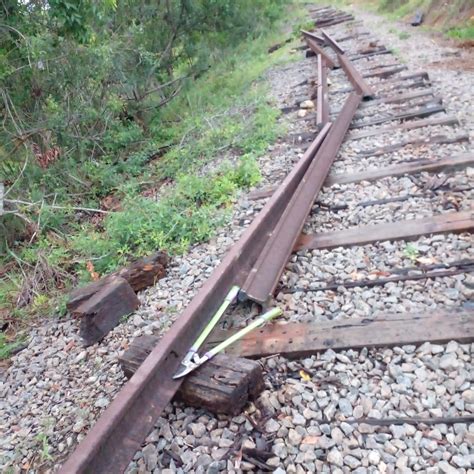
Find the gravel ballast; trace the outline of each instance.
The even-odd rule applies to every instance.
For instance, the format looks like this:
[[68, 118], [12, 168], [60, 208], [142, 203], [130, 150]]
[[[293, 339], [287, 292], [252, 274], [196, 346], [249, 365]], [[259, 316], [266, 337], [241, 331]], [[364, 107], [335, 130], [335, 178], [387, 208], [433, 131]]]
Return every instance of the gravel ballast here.
[[[265, 463], [276, 473], [330, 472], [335, 473], [473, 473], [474, 423], [452, 419], [474, 416], [474, 391], [472, 384], [474, 346], [453, 341], [446, 344], [326, 352], [293, 362], [277, 356], [263, 360], [266, 390], [238, 417], [218, 416], [174, 403], [167, 407], [129, 466], [127, 473], [178, 473], [259, 472], [259, 468], [248, 454], [254, 449], [266, 453]], [[99, 344], [83, 349], [79, 341], [77, 320], [55, 320], [34, 328], [27, 347], [12, 358], [10, 366], [0, 374], [0, 472], [45, 472], [57, 470], [126, 382], [117, 359], [135, 337], [145, 334], [162, 334], [168, 329], [267, 200], [252, 201], [242, 194], [235, 205], [229, 222], [210, 242], [192, 247], [187, 255], [174, 258], [165, 278], [139, 295], [142, 306]], [[336, 281], [375, 278], [390, 274], [394, 269], [474, 258], [471, 234], [424, 236], [413, 242], [384, 242], [360, 247], [305, 251], [293, 255], [279, 284], [274, 301], [284, 310], [283, 321], [312, 322], [361, 317], [376, 318], [378, 314], [432, 311], [460, 307], [473, 308], [474, 278], [467, 273], [448, 277], [332, 291], [304, 291]], [[356, 16], [372, 34], [397, 51], [407, 68], [389, 79], [427, 69], [436, 94], [442, 95], [447, 112], [460, 118], [461, 127], [440, 126], [390, 133], [344, 143], [331, 172], [356, 172], [406, 161], [465, 153], [471, 146], [466, 143], [405, 148], [377, 157], [361, 157], [358, 153], [405, 140], [438, 135], [474, 134], [472, 73], [438, 63], [440, 57], [467, 53], [434, 42], [427, 33], [411, 29], [407, 40], [389, 31], [389, 21], [376, 15], [357, 11]], [[348, 204], [348, 208], [334, 212], [315, 207], [304, 231], [326, 231], [469, 209], [473, 191], [433, 191], [433, 186], [472, 187], [473, 168], [451, 174], [427, 174], [323, 188], [317, 201], [330, 206]], [[270, 70], [266, 76], [275, 106], [282, 108], [309, 99], [316, 74], [316, 58], [306, 58]], [[259, 189], [279, 183], [306, 149], [304, 144], [291, 143], [283, 135], [259, 161], [263, 179]], [[283, 114], [280, 119], [287, 136], [315, 131], [314, 109], [303, 113], [299, 110]], [[230, 309], [225, 319], [228, 326], [241, 327], [258, 312], [256, 306], [244, 305]], [[367, 418], [380, 420], [414, 418], [447, 418], [437, 424], [407, 423], [380, 425], [363, 422]], [[424, 194], [401, 202], [363, 207], [360, 202], [410, 194]], [[396, 61], [393, 56], [385, 55], [354, 63], [364, 70]], [[339, 70], [329, 74], [332, 91], [350, 86]], [[329, 98], [332, 110], [340, 109], [348, 94], [334, 92]], [[348, 34], [345, 24], [327, 28], [336, 37]], [[342, 43], [352, 53], [362, 46], [353, 39]], [[392, 111], [394, 107], [376, 106], [372, 117]], [[370, 79], [371, 84], [383, 87], [383, 81]], [[361, 111], [371, 118], [370, 107]], [[298, 49], [292, 57], [303, 57]], [[398, 24], [402, 32], [409, 28]]]

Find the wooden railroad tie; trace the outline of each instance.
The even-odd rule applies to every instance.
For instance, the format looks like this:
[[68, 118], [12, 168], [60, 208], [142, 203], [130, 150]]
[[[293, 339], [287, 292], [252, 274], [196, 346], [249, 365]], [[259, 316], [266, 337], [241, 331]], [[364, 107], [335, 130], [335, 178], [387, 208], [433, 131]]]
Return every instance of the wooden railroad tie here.
[[[264, 390], [263, 374], [261, 365], [255, 361], [228, 355], [219, 354], [187, 376], [177, 392], [176, 399], [190, 406], [206, 409], [215, 414], [239, 415], [248, 401], [257, 397]], [[136, 338], [125, 352], [118, 360], [126, 377], [130, 378], [156, 345], [161, 338], [149, 335]]]
[[[386, 91], [402, 89], [423, 87], [430, 84], [429, 76], [427, 72], [421, 72], [417, 73], [403, 76], [399, 76], [391, 79], [386, 79], [373, 85], [378, 91], [377, 97], [379, 97], [381, 91]], [[348, 93], [352, 90], [352, 86], [340, 89], [334, 90], [332, 92], [337, 94], [344, 93]], [[415, 80], [415, 82], [407, 82]]]
[[453, 116], [445, 116], [447, 117], [425, 119], [379, 128], [367, 131], [355, 132], [350, 132], [348, 136], [348, 140], [356, 140], [379, 135], [385, 133], [389, 133], [396, 130], [411, 130], [424, 127], [435, 126], [456, 126], [460, 124], [457, 118]]
[[436, 95], [432, 89], [425, 89], [425, 90], [406, 93], [390, 95], [384, 96], [369, 102], [363, 104], [361, 108], [367, 108], [381, 105], [382, 104], [403, 103], [417, 98], [431, 96]]
[[412, 240], [424, 235], [429, 235], [443, 233], [450, 233], [469, 232], [474, 230], [474, 211], [464, 211], [460, 212], [445, 213], [421, 219], [413, 219], [375, 225], [361, 226], [331, 232], [308, 234], [302, 234], [295, 245], [295, 250], [310, 249], [328, 249], [345, 246], [362, 245], [383, 241]]
[[99, 341], [112, 329], [120, 323], [122, 317], [131, 313], [137, 309], [140, 303], [135, 293], [129, 283], [123, 278], [116, 276], [108, 279], [102, 286], [87, 299], [77, 306], [71, 313], [74, 318], [80, 319], [80, 332], [84, 345], [87, 346]]
[[73, 317], [80, 320], [80, 332], [84, 345], [91, 345], [99, 341], [112, 329], [119, 324], [123, 317], [131, 313], [139, 307], [139, 301], [135, 293], [152, 285], [165, 275], [169, 259], [165, 253], [159, 252], [151, 256], [143, 258], [97, 281], [85, 286], [74, 289], [70, 294], [67, 308]]
[[[403, 105], [403, 102], [397, 103], [391, 103], [392, 107], [391, 109], [384, 112], [383, 116], [388, 117], [391, 113], [392, 116], [399, 115], [403, 113], [409, 113], [417, 111], [416, 107], [420, 108], [423, 107], [432, 107], [436, 105], [442, 105], [443, 102], [441, 97], [431, 96], [427, 97], [421, 97], [420, 100], [411, 99], [409, 105]], [[365, 107], [359, 112], [354, 116], [354, 120], [359, 120], [372, 117], [373, 113], [369, 107]], [[335, 112], [333, 115], [337, 114], [339, 112]], [[364, 102], [370, 104], [370, 100], [369, 102]]]
[[[464, 134], [454, 137], [449, 137], [445, 135], [432, 135], [426, 138], [410, 139], [399, 142], [391, 145], [383, 146], [372, 149], [359, 152], [361, 157], [378, 156], [394, 152], [405, 147], [422, 147], [435, 144], [448, 144], [469, 142], [469, 135]], [[414, 160], [415, 164], [419, 160]]]
[[[337, 184], [344, 184], [355, 183], [363, 181], [372, 181], [383, 178], [417, 174], [423, 172], [427, 172], [454, 171], [463, 169], [467, 167], [474, 166], [474, 157], [470, 152], [456, 156], [445, 157], [433, 160], [417, 160], [392, 166], [381, 168], [370, 168], [365, 171], [357, 173], [345, 173], [329, 174], [325, 182], [324, 186], [331, 186]], [[248, 194], [247, 198], [251, 200], [256, 200], [270, 197], [275, 191], [277, 187], [267, 187], [260, 190], [254, 191]], [[468, 139], [468, 136], [458, 137], [458, 140]], [[428, 143], [435, 143], [431, 141]]]
[[342, 173], [329, 175], [324, 186], [331, 186], [335, 184], [343, 184], [354, 183], [364, 181], [373, 181], [381, 178], [402, 176], [408, 174], [410, 175], [422, 172], [434, 172], [459, 170], [467, 167], [474, 166], [474, 154], [470, 153], [466, 153], [458, 156], [450, 156], [434, 160], [416, 160], [388, 167], [371, 169], [358, 173]]
[[418, 267], [397, 268], [392, 270], [387, 277], [374, 279], [370, 278], [358, 280], [352, 280], [332, 281], [326, 285], [315, 287], [294, 287], [286, 289], [282, 289], [283, 293], [330, 291], [335, 292], [342, 288], [346, 289], [350, 288], [383, 286], [389, 283], [394, 283], [406, 281], [414, 281], [453, 276], [461, 274], [472, 273], [474, 270], [474, 261], [467, 259], [443, 264], [422, 265]]
[[399, 121], [406, 121], [418, 118], [424, 118], [438, 113], [445, 112], [445, 108], [441, 105], [431, 102], [427, 106], [414, 109], [395, 114], [362, 121], [357, 121], [351, 124], [350, 130], [378, 125], [388, 122]]
[[[327, 322], [275, 324], [266, 326], [245, 336], [227, 349], [226, 353], [233, 356], [256, 358], [278, 354], [291, 358], [305, 357], [327, 349], [340, 350], [398, 346], [412, 344], [419, 345], [425, 342], [442, 343], [455, 340], [461, 343], [468, 343], [474, 341], [474, 310], [453, 309], [448, 311], [434, 311], [424, 314], [389, 314], [363, 319], [350, 318]], [[234, 330], [218, 331], [211, 335], [210, 347], [219, 343], [229, 337]]]

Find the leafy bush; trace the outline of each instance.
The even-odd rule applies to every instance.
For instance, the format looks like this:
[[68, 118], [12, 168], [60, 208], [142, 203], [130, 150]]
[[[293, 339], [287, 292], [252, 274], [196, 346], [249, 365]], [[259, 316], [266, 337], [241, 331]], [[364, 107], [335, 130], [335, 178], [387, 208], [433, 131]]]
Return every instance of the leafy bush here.
[[[101, 275], [127, 263], [132, 256], [148, 254], [159, 248], [177, 254], [213, 235], [227, 217], [238, 190], [254, 185], [261, 179], [256, 160], [281, 131], [276, 125], [278, 112], [268, 104], [261, 76], [270, 64], [281, 61], [285, 47], [269, 56], [267, 47], [280, 39], [278, 31], [268, 28], [281, 12], [284, 0], [203, 1], [170, 0], [165, 6], [142, 1], [84, 0], [73, 2], [78, 16], [72, 23], [54, 10], [69, 7], [60, 0], [53, 1], [48, 11], [39, 11], [41, 2], [13, 3], [7, 21], [17, 32], [1, 29], [0, 35], [0, 74], [5, 93], [0, 100], [5, 127], [0, 131], [0, 176], [9, 190], [6, 215], [0, 217], [0, 266], [14, 264], [0, 284], [0, 310], [6, 309], [18, 321], [28, 321], [23, 316], [34, 313], [62, 315], [65, 311], [64, 291], [79, 280], [88, 281], [96, 271]], [[30, 296], [30, 307], [15, 307], [27, 277], [32, 279], [39, 254], [46, 270], [38, 276], [54, 275], [49, 281], [43, 281]], [[105, 216], [86, 209], [106, 209], [111, 199], [121, 206]]]
[[86, 232], [75, 239], [73, 245], [74, 252], [87, 261], [92, 260], [96, 271], [103, 273], [114, 269], [132, 255], [146, 255], [160, 249], [173, 253], [183, 253], [190, 245], [207, 240], [213, 235], [216, 228], [223, 223], [227, 214], [227, 208], [234, 198], [238, 189], [247, 188], [256, 184], [261, 178], [255, 160], [248, 156], [242, 158], [238, 166], [234, 168], [227, 165], [213, 175], [200, 177], [195, 175], [184, 175], [178, 179], [175, 187], [157, 201], [142, 197], [130, 197], [123, 204], [123, 211], [112, 213], [106, 220], [104, 233]]
[[447, 33], [449, 37], [460, 40], [474, 40], [474, 22], [471, 22], [472, 24], [462, 27], [451, 28]]
[[[195, 0], [171, 0], [163, 4], [139, 0], [64, 1], [54, 0], [46, 2], [27, 1], [6, 3], [0, 38], [0, 77], [2, 84], [0, 107], [4, 125], [0, 131], [0, 180], [5, 182], [7, 189], [15, 183], [7, 203], [8, 210], [22, 216], [20, 221], [0, 218], [11, 235], [18, 235], [18, 222], [38, 223], [38, 207], [43, 203], [82, 205], [84, 199], [93, 201], [108, 194], [129, 177], [139, 175], [143, 161], [134, 159], [152, 140], [156, 149], [180, 139], [179, 130], [168, 134], [167, 114], [161, 108], [179, 93], [193, 92], [193, 79], [209, 69], [224, 52], [250, 37], [257, 37], [279, 16], [284, 0]], [[200, 152], [224, 143], [234, 134], [229, 120], [223, 135], [210, 133]], [[184, 161], [178, 168], [175, 162], [163, 176], [175, 176], [187, 165]], [[17, 200], [34, 200], [40, 204], [19, 210]], [[172, 121], [181, 120], [172, 110]], [[43, 221], [41, 229], [49, 229]]]

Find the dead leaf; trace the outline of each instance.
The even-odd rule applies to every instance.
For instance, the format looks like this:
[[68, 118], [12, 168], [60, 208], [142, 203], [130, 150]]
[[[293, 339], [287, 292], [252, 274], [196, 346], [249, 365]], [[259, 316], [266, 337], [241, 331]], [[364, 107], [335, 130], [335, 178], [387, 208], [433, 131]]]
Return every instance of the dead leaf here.
[[99, 273], [95, 272], [94, 266], [92, 262], [88, 261], [86, 264], [86, 268], [89, 273], [91, 277], [92, 281], [98, 281], [100, 278]]
[[305, 371], [302, 368], [299, 372], [299, 374], [304, 382], [305, 380], [306, 382], [311, 380], [311, 376]]
[[367, 276], [367, 279], [370, 280], [374, 280], [378, 279], [382, 277], [387, 277], [391, 275], [391, 273], [386, 271], [373, 270], [375, 271], [371, 271]]
[[350, 274], [350, 278], [355, 281], [358, 281], [364, 279], [365, 275], [359, 272], [355, 271]]
[[316, 445], [318, 443], [319, 437], [317, 436], [308, 436], [304, 438], [303, 437], [302, 444]]
[[67, 343], [63, 350], [67, 352], [71, 350], [71, 349], [75, 347], [76, 343], [74, 340], [72, 340], [68, 343]]
[[121, 203], [119, 198], [113, 195], [109, 195], [107, 196], [101, 200], [101, 207], [103, 210], [112, 211], [117, 211], [121, 210]]
[[387, 277], [391, 275], [391, 273], [386, 271], [376, 270], [371, 272], [370, 273], [368, 276], [370, 280], [371, 278], [371, 276], [378, 277], [376, 278], [383, 277]]
[[459, 212], [460, 207], [461, 199], [457, 197], [452, 195], [447, 195], [443, 203], [443, 208], [447, 210], [448, 209], [454, 209]]
[[424, 265], [428, 265], [438, 263], [438, 261], [436, 258], [432, 257], [422, 257], [424, 256], [416, 258], [416, 262], [417, 262]]

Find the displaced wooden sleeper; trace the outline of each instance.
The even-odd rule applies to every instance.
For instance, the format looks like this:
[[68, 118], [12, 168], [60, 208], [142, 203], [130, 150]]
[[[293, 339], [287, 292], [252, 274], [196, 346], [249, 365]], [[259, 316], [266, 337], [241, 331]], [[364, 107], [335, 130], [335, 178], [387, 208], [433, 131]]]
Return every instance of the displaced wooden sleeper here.
[[87, 346], [99, 341], [113, 328], [119, 324], [121, 319], [132, 312], [138, 307], [140, 303], [133, 289], [125, 279], [120, 277], [115, 276], [111, 278], [91, 297], [78, 306], [72, 313], [73, 317], [80, 319], [80, 334], [83, 339], [84, 344]]
[[74, 289], [71, 293], [66, 307], [72, 315], [80, 320], [80, 333], [86, 347], [99, 341], [113, 328], [118, 325], [123, 317], [132, 312], [139, 306], [139, 301], [135, 293], [154, 284], [165, 275], [169, 258], [164, 252], [158, 252], [151, 256], [143, 258], [122, 269], [86, 286]]
[[[258, 362], [246, 359], [219, 354], [187, 376], [176, 394], [176, 399], [181, 401], [187, 405], [206, 409], [215, 414], [239, 415], [250, 399], [257, 397], [264, 389], [262, 368]], [[160, 339], [156, 336], [140, 336], [133, 341], [129, 348], [120, 358], [120, 363], [126, 377], [130, 378], [153, 349]]]

